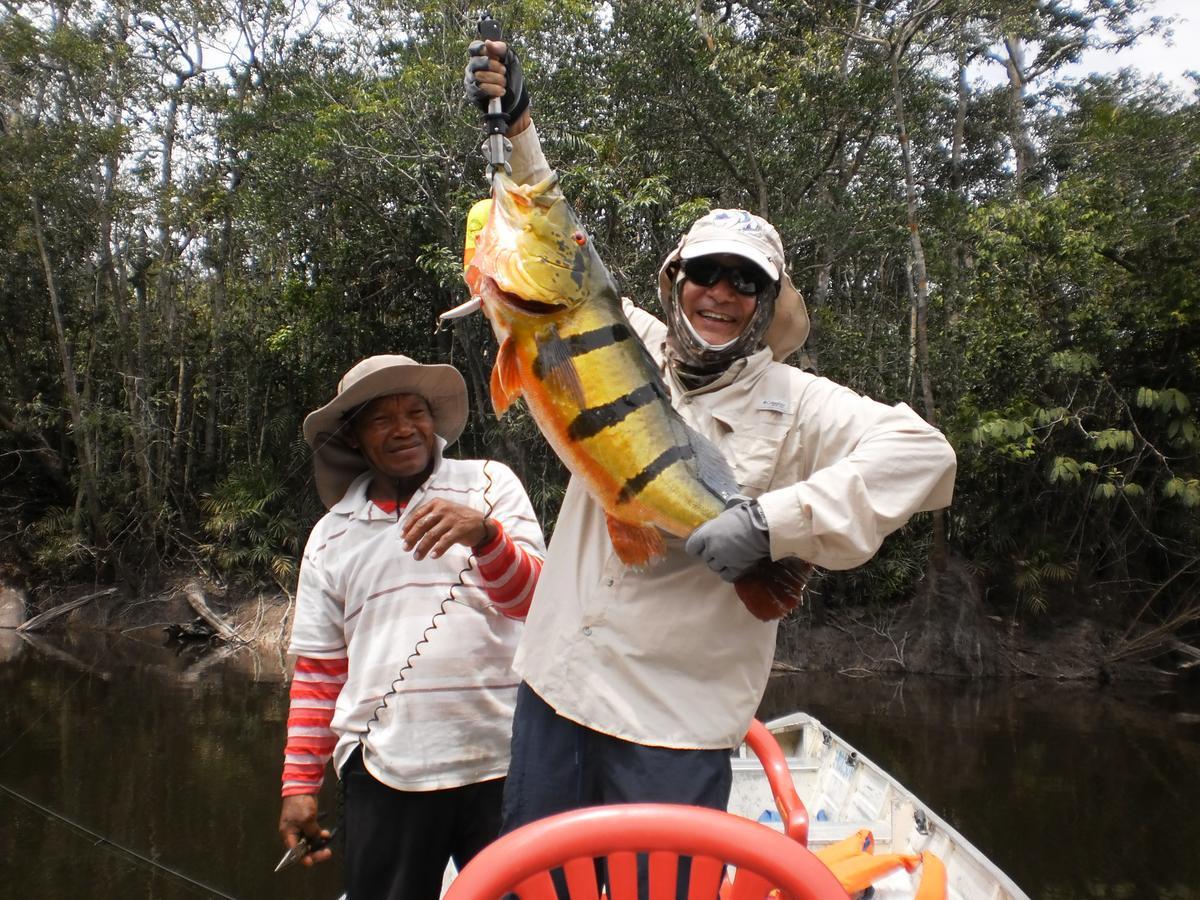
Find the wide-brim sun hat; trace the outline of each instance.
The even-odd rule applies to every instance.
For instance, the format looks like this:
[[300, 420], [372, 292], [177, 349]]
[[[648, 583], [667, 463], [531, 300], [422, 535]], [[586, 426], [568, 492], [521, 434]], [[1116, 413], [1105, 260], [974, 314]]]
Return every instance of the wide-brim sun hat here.
[[396, 394], [415, 394], [424, 397], [429, 404], [436, 434], [451, 444], [463, 433], [468, 417], [467, 387], [462, 375], [454, 366], [442, 364], [423, 364], [406, 356], [395, 354], [371, 356], [355, 364], [340, 380], [333, 400], [309, 414], [304, 420], [303, 435], [313, 452], [314, 477], [319, 495], [327, 509], [340, 501], [352, 482], [369, 468], [365, 458], [344, 439], [349, 429], [348, 414], [375, 398]]
[[664, 261], [659, 271], [659, 297], [664, 309], [671, 300], [675, 265], [683, 260], [712, 255], [736, 255], [754, 262], [779, 284], [779, 291], [775, 301], [775, 314], [763, 338], [777, 361], [782, 361], [803, 345], [810, 331], [810, 322], [803, 299], [788, 274], [782, 242], [776, 229], [762, 218], [745, 210], [733, 209], [714, 209], [696, 221]]

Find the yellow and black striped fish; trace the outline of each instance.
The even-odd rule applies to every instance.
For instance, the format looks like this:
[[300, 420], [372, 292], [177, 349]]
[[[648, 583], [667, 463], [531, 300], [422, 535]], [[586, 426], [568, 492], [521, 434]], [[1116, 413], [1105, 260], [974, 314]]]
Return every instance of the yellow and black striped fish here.
[[[479, 297], [501, 346], [491, 377], [492, 401], [499, 418], [520, 395], [555, 452], [604, 508], [615, 552], [627, 565], [644, 566], [665, 552], [662, 531], [683, 538], [738, 499], [738, 486], [731, 468], [712, 443], [688, 426], [670, 404], [669, 389], [623, 313], [616, 286], [558, 186], [556, 175], [534, 185], [518, 185], [499, 172], [493, 179], [493, 201], [486, 225], [476, 237], [466, 277], [474, 296]], [[734, 585], [749, 610], [763, 620], [778, 617], [799, 603], [804, 566], [798, 559], [764, 564]]]

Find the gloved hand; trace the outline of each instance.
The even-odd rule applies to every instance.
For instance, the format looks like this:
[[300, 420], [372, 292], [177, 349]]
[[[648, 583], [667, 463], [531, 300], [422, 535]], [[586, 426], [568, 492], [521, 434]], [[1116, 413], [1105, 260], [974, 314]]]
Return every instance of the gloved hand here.
[[770, 556], [770, 538], [763, 515], [756, 501], [751, 500], [726, 510], [694, 530], [685, 543], [686, 552], [701, 559], [725, 581], [732, 582], [741, 577], [761, 561]]
[[[524, 83], [522, 67], [512, 48], [500, 42], [487, 42], [476, 40], [468, 46], [469, 59], [464, 76], [464, 88], [467, 99], [486, 113], [490, 101], [496, 96], [501, 96], [501, 109], [510, 123], [515, 122], [529, 106], [529, 95]], [[488, 52], [505, 46], [504, 55], [497, 60]], [[493, 70], [490, 66], [495, 59], [506, 71], [502, 74]], [[503, 95], [498, 94], [500, 87], [504, 89]]]

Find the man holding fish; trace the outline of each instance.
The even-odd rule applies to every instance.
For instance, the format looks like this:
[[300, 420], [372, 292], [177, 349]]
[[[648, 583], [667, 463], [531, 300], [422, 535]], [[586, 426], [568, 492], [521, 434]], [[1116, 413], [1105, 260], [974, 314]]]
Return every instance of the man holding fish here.
[[870, 560], [885, 538], [917, 512], [945, 507], [951, 500], [956, 462], [946, 438], [904, 404], [884, 405], [783, 362], [807, 338], [809, 324], [803, 301], [789, 277], [780, 236], [764, 219], [744, 210], [714, 210], [696, 221], [661, 265], [657, 290], [666, 323], [622, 299], [560, 191], [540, 148], [518, 59], [503, 42], [472, 43], [464, 82], [468, 98], [484, 109], [495, 96], [510, 115], [511, 177], [495, 172], [489, 220], [477, 238], [467, 278], [501, 342], [491, 388], [498, 415], [519, 395], [572, 475], [514, 664], [522, 679], [513, 726], [512, 760], [504, 798], [504, 830], [571, 808], [614, 802], [676, 802], [725, 809], [731, 785], [729, 750], [741, 741], [762, 697], [773, 659], [778, 619], [797, 604], [810, 566], [845, 570]]

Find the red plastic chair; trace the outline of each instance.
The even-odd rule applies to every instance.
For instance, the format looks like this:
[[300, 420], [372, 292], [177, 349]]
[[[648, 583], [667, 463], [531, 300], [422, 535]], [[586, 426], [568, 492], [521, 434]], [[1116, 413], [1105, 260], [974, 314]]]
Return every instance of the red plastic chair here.
[[638, 900], [636, 854], [649, 854], [649, 900], [675, 900], [679, 857], [691, 857], [688, 900], [716, 900], [726, 865], [736, 867], [730, 900], [848, 900], [848, 896], [828, 868], [794, 840], [767, 827], [732, 814], [691, 806], [664, 804], [625, 804], [579, 809], [530, 823], [498, 839], [478, 854], [452, 882], [444, 900], [499, 900], [511, 892], [520, 900], [559, 900], [549, 871], [561, 867], [571, 900], [601, 900], [594, 860], [606, 860], [609, 882], [607, 900]]
[[806, 808], [799, 797], [785, 756], [777, 740], [761, 721], [754, 719], [744, 740], [757, 757], [766, 772], [775, 802], [784, 824], [784, 832], [791, 838], [807, 848], [809, 818]]

